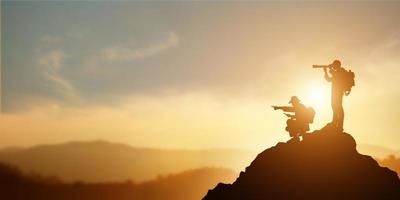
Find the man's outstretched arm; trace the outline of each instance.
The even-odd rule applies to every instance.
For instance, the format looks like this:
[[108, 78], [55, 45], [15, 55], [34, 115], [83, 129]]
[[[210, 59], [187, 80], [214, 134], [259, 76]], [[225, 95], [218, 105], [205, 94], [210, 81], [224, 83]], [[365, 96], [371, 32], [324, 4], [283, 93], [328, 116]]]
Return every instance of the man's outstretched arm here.
[[294, 108], [293, 107], [285, 106], [272, 106], [274, 109], [275, 110], [279, 109], [284, 111], [287, 112], [294, 112]]

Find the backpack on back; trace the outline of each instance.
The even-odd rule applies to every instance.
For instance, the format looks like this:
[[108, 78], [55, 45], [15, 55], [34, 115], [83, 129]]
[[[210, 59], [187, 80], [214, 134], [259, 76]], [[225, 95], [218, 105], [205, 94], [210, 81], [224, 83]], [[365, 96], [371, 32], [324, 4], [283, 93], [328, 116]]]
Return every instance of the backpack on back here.
[[344, 70], [343, 75], [343, 88], [344, 92], [348, 95], [350, 92], [353, 86], [355, 86], [355, 76], [354, 72], [353, 72], [350, 70]]
[[305, 117], [307, 121], [307, 122], [312, 123], [313, 123], [314, 115], [315, 117], [315, 112], [313, 108], [311, 107], [307, 107], [305, 110]]

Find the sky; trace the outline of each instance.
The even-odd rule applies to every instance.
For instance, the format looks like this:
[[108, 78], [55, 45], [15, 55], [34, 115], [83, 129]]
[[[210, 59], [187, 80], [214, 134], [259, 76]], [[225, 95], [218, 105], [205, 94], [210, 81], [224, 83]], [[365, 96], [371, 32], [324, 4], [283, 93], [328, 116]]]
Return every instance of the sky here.
[[330, 95], [330, 84], [324, 80], [322, 70], [312, 68], [312, 64], [329, 64], [335, 59], [341, 60], [344, 67], [356, 73], [356, 85], [348, 97], [344, 97], [345, 119], [344, 129], [359, 142], [400, 149], [400, 105], [400, 23], [400, 2], [394, 2], [153, 2], [113, 2], [77, 1], [34, 2], [1, 1], [1, 80], [0, 147], [13, 146], [29, 146], [46, 143], [57, 143], [80, 140], [105, 140], [125, 143], [135, 146], [165, 148], [239, 148], [260, 150], [290, 138], [284, 129], [287, 121], [283, 114], [272, 109], [270, 105], [287, 105], [291, 96], [296, 95], [308, 106], [313, 106], [317, 114], [311, 129], [319, 129], [331, 120]]

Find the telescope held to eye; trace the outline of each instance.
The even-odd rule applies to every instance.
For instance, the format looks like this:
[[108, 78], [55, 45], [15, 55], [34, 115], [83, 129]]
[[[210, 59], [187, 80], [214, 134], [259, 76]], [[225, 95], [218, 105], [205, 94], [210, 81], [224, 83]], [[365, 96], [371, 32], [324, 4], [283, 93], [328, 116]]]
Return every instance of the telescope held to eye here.
[[326, 69], [327, 68], [331, 68], [331, 65], [313, 65], [313, 68], [322, 68]]

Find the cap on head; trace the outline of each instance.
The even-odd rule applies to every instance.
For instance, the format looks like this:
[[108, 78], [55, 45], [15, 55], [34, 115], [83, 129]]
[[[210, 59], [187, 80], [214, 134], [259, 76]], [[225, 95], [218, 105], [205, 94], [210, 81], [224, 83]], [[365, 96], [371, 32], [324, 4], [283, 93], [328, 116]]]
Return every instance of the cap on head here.
[[289, 102], [290, 103], [299, 103], [300, 101], [300, 99], [296, 96], [292, 96]]
[[338, 60], [334, 60], [331, 65], [333, 68], [337, 68], [341, 67], [341, 62]]

